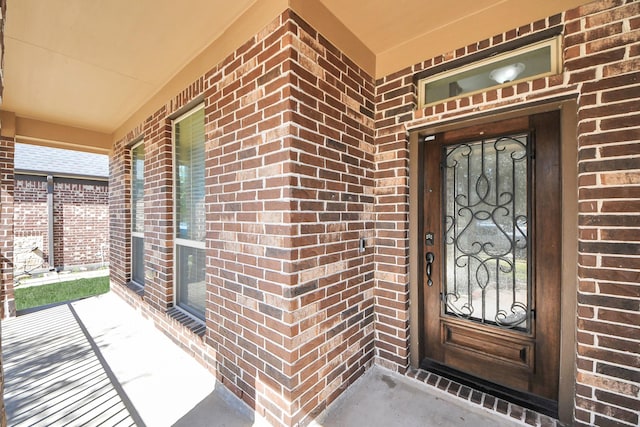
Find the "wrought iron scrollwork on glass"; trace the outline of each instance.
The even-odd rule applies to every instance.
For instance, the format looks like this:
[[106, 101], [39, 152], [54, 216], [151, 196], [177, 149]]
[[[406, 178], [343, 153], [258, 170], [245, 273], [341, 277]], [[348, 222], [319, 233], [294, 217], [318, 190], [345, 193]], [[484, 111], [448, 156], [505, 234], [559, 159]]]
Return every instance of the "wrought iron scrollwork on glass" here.
[[529, 136], [524, 134], [483, 140], [444, 147], [443, 178], [445, 230], [445, 286], [443, 299], [446, 313], [474, 321], [491, 324], [505, 328], [529, 330], [531, 313], [530, 301], [528, 228], [529, 208], [528, 184], [529, 178]]

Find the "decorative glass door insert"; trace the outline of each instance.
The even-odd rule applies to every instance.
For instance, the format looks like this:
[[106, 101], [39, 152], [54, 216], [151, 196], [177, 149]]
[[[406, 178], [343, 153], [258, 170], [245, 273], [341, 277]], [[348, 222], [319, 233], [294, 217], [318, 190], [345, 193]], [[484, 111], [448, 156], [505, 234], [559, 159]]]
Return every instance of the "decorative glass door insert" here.
[[529, 176], [529, 134], [519, 134], [443, 146], [444, 267], [444, 313], [481, 323], [528, 332], [530, 327], [531, 295], [529, 272], [528, 220], [530, 207], [528, 186]]

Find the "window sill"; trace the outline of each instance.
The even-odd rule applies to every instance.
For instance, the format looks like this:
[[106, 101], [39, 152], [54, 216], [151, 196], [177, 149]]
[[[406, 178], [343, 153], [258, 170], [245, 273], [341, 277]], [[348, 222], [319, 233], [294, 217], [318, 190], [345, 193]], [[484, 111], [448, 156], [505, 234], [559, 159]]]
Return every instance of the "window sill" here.
[[126, 287], [135, 293], [142, 298], [144, 298], [144, 294], [145, 294], [144, 290], [144, 286], [132, 281], [125, 283]]
[[195, 317], [192, 315], [187, 313], [178, 307], [172, 307], [167, 311], [167, 315], [181, 324], [195, 334], [202, 338], [203, 338], [206, 332], [206, 325], [204, 321]]

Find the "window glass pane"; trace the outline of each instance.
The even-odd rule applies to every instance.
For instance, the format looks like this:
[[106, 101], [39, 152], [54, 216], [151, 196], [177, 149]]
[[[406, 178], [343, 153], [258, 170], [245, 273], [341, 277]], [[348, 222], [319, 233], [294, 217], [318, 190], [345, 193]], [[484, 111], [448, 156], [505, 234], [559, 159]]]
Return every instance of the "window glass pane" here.
[[204, 153], [204, 110], [201, 108], [176, 121], [174, 125], [175, 154], [176, 210], [176, 237], [182, 241], [176, 243], [176, 304], [200, 318], [204, 319], [205, 305], [205, 249], [199, 244], [192, 245], [183, 241], [200, 242], [205, 242], [204, 181], [205, 174]]
[[[131, 180], [132, 184], [131, 188], [132, 198], [132, 216], [131, 220], [132, 226], [132, 233], [144, 233], [144, 145], [140, 144], [132, 149], [132, 159]], [[144, 285], [144, 238], [140, 235], [132, 236], [132, 280], [140, 285]]]
[[206, 293], [205, 278], [205, 249], [195, 248], [187, 246], [176, 245], [177, 267], [177, 301], [179, 305], [198, 317], [204, 319]]
[[204, 110], [200, 109], [175, 123], [176, 178], [176, 234], [178, 238], [204, 242], [205, 236], [204, 193], [205, 189], [204, 182], [205, 171], [204, 164]]
[[140, 144], [132, 150], [132, 232], [144, 232], [144, 145]]
[[144, 239], [140, 237], [134, 236], [132, 238], [132, 280], [140, 285], [144, 285]]
[[558, 38], [553, 38], [481, 61], [473, 64], [425, 78], [420, 81], [421, 96], [420, 101], [421, 106], [452, 98], [480, 92], [489, 88], [496, 87], [511, 82], [517, 82], [560, 73], [557, 55]]

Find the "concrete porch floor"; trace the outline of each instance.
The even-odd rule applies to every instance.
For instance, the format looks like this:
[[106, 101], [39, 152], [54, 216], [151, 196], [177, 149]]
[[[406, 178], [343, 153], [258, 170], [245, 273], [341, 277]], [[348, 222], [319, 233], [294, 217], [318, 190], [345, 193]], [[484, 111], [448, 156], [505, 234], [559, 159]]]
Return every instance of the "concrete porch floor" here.
[[[5, 376], [5, 400], [9, 426], [93, 425], [114, 426], [212, 426], [243, 427], [265, 425], [264, 420], [254, 418], [252, 411], [242, 402], [216, 382], [216, 378], [117, 296], [110, 293], [104, 295], [28, 313], [2, 322], [2, 341]], [[433, 387], [381, 368], [374, 367], [355, 383], [314, 422], [314, 426], [331, 427], [360, 426], [515, 426], [524, 424], [508, 417], [467, 404]]]

